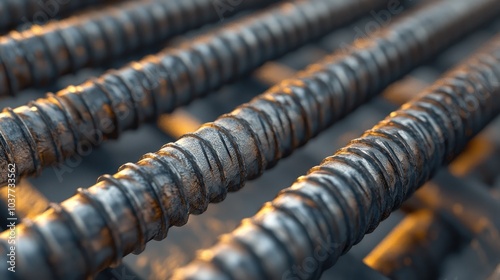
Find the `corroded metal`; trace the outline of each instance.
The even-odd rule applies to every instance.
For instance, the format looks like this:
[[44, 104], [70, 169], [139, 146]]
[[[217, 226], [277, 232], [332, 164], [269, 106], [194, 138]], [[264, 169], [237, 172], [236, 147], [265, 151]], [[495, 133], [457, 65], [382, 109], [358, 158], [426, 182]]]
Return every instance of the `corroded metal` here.
[[47, 21], [51, 19], [88, 6], [115, 1], [118, 0], [43, 0], [45, 1], [37, 0], [18, 0], [12, 1], [6, 0], [8, 1], [0, 1], [0, 31], [6, 31], [19, 25], [34, 22]]
[[[173, 111], [177, 107], [185, 104], [255, 69], [263, 63], [307, 43], [311, 40], [329, 32], [334, 28], [385, 4], [387, 0], [342, 0], [338, 1], [322, 0], [310, 0], [280, 4], [222, 27], [212, 33], [193, 40], [186, 45], [173, 49], [167, 49], [160, 53], [131, 64], [119, 70], [111, 71], [97, 79], [89, 81], [79, 86], [71, 86], [61, 91], [56, 95], [51, 94], [26, 106], [6, 110], [0, 114], [0, 137], [2, 149], [0, 153], [0, 168], [9, 162], [16, 162], [20, 175], [32, 175], [40, 172], [43, 167], [62, 162], [89, 145], [97, 145], [106, 139], [118, 137], [121, 131], [138, 127], [143, 122], [156, 119], [160, 114]], [[1, 182], [6, 182], [6, 174], [1, 174]], [[23, 65], [17, 65], [14, 69], [21, 71]], [[171, 4], [185, 1], [166, 1]], [[487, 1], [477, 7], [486, 7]], [[440, 40], [440, 46], [447, 40]], [[178, 26], [172, 30], [182, 30]], [[54, 61], [68, 61], [58, 59]]]
[[[0, 96], [15, 95], [18, 91], [31, 86], [45, 85], [63, 75], [90, 66], [95, 66], [111, 59], [140, 48], [152, 45], [175, 35], [205, 24], [219, 20], [219, 15], [214, 8], [213, 0], [186, 0], [180, 1], [158, 0], [146, 0], [144, 1], [131, 1], [87, 12], [80, 15], [58, 21], [54, 21], [42, 26], [36, 25], [25, 31], [13, 31], [7, 35], [0, 37]], [[275, 1], [253, 0], [244, 2], [231, 9], [233, 13], [239, 10], [260, 7]], [[229, 12], [223, 16], [230, 16]], [[18, 1], [8, 1], [13, 3]]]
[[[486, 195], [481, 195], [481, 184], [464, 180], [466, 173], [469, 178], [473, 176], [476, 169], [494, 169], [490, 160], [497, 158], [496, 150], [500, 148], [498, 144], [493, 143], [495, 137], [487, 137], [482, 133], [469, 142], [465, 150], [458, 155], [448, 167], [451, 174], [443, 170], [429, 182], [422, 187], [407, 201], [402, 206], [401, 210], [410, 212], [401, 223], [386, 236], [364, 260], [367, 265], [392, 279], [436, 279], [441, 276], [443, 263], [454, 253], [471, 244], [471, 239], [482, 240], [476, 243], [483, 245], [480, 249], [482, 268], [474, 273], [477, 279], [485, 278], [489, 271], [499, 262], [497, 257], [487, 251], [500, 252], [500, 218], [494, 215], [488, 214], [499, 212], [484, 205], [499, 203]], [[486, 177], [476, 180], [482, 182], [488, 181]], [[493, 187], [485, 184], [484, 192], [489, 191], [486, 187]], [[474, 160], [477, 156], [481, 160]], [[467, 191], [474, 188], [474, 192]]]
[[291, 187], [284, 190], [272, 201], [267, 203], [255, 216], [244, 220], [236, 230], [226, 235], [212, 248], [201, 252], [196, 260], [175, 274], [174, 279], [318, 279], [323, 270], [331, 266], [367, 233], [372, 231], [433, 175], [459, 153], [470, 139], [500, 113], [500, 46], [500, 36], [484, 50], [447, 75], [417, 98], [407, 103], [362, 136], [324, 160], [322, 164], [311, 169], [307, 175], [300, 177]]
[[[337, 54], [312, 67], [295, 78], [286, 81], [245, 105], [211, 123], [206, 124], [195, 133], [186, 135], [176, 142], [165, 145], [160, 151], [145, 155], [139, 162], [126, 164], [114, 176], [106, 175], [100, 178], [98, 183], [88, 189], [79, 189], [76, 195], [22, 225], [17, 228], [17, 256], [20, 267], [16, 275], [27, 279], [78, 279], [120, 262], [122, 256], [132, 252], [140, 253], [150, 239], [165, 239], [169, 227], [185, 225], [190, 214], [199, 214], [205, 211], [210, 202], [221, 202], [228, 192], [242, 188], [246, 180], [255, 178], [338, 119], [375, 94], [382, 88], [457, 37], [498, 12], [500, 5], [497, 1], [446, 0], [431, 4], [393, 24], [376, 38], [359, 41], [354, 48], [343, 54]], [[132, 127], [140, 114], [134, 113], [125, 124]], [[0, 245], [7, 245], [6, 232], [0, 237]], [[76, 104], [87, 98], [78, 99], [76, 95], [69, 95]], [[273, 246], [274, 250], [269, 256], [282, 253], [281, 249]], [[12, 274], [0, 274], [1, 279], [11, 279]], [[455, 31], [454, 25], [461, 23], [461, 32]], [[354, 216], [348, 226], [359, 224]], [[0, 266], [7, 255], [0, 252]], [[67, 124], [63, 122], [59, 127], [61, 132]], [[99, 95], [89, 95], [88, 99], [96, 99]], [[298, 247], [303, 243], [289, 244]], [[276, 257], [270, 263], [281, 260]], [[0, 273], [6, 273], [6, 269], [0, 269]], [[269, 242], [264, 235], [262, 241]], [[353, 198], [347, 202], [357, 202]]]

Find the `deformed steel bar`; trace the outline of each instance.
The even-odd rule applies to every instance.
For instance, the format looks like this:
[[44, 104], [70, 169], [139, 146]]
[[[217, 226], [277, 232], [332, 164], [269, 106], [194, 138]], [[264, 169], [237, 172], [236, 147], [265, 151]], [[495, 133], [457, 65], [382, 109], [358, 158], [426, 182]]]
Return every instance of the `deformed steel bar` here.
[[475, 272], [471, 275], [463, 277], [470, 278], [484, 279], [495, 267], [500, 261], [500, 221], [498, 214], [500, 211], [500, 203], [498, 203], [498, 198], [494, 197], [491, 189], [476, 182], [471, 182], [455, 176], [451, 174], [448, 170], [442, 169], [431, 181], [426, 184], [424, 188], [415, 193], [411, 200], [418, 200], [418, 203], [414, 203], [417, 209], [421, 207], [440, 214], [450, 224], [455, 228], [455, 234], [466, 244], [463, 244], [473, 250], [478, 257], [476, 260], [469, 263], [471, 267], [475, 267]]
[[53, 21], [45, 25], [35, 25], [24, 31], [13, 31], [4, 36], [0, 37], [0, 96], [14, 95], [23, 89], [33, 86], [46, 85], [64, 74], [74, 72], [85, 67], [99, 65], [108, 60], [115, 58], [143, 47], [149, 46], [186, 31], [219, 20], [219, 16], [228, 16], [232, 13], [246, 9], [261, 7], [277, 1], [256, 0], [244, 1], [226, 13], [214, 9], [214, 0], [186, 0], [180, 1], [158, 0], [145, 0], [143, 1], [131, 1], [105, 7], [99, 10], [92, 10], [82, 14], [58, 21]]
[[[209, 202], [221, 202], [229, 191], [235, 191], [243, 187], [245, 181], [255, 178], [338, 119], [375, 94], [381, 88], [405, 73], [456, 37], [499, 12], [500, 4], [496, 1], [466, 1], [446, 0], [433, 3], [395, 22], [376, 37], [357, 42], [355, 47], [346, 53], [337, 54], [314, 66], [293, 79], [287, 80], [245, 105], [173, 143], [167, 144], [158, 152], [145, 155], [139, 162], [126, 164], [114, 176], [106, 175], [100, 178], [98, 183], [88, 189], [79, 189], [76, 195], [60, 204], [53, 204], [51, 208], [32, 220], [17, 226], [16, 255], [19, 265], [16, 276], [28, 279], [34, 278], [73, 279], [88, 276], [121, 260], [122, 256], [132, 252], [140, 253], [150, 239], [165, 239], [169, 227], [185, 225], [190, 214], [200, 214], [206, 210]], [[0, 250], [6, 250], [9, 232], [3, 232], [0, 239]], [[1, 279], [11, 279], [6, 267], [0, 267]], [[6, 265], [6, 254], [0, 252], [0, 265]], [[461, 24], [462, 30], [456, 31], [455, 24]]]
[[[357, 17], [367, 14], [369, 10], [386, 5], [387, 0], [308, 0], [279, 4], [220, 28], [208, 35], [204, 35], [178, 48], [168, 48], [156, 55], [150, 56], [126, 66], [119, 70], [110, 71], [97, 79], [88, 81], [80, 86], [71, 86], [61, 91], [56, 95], [51, 94], [25, 106], [4, 110], [0, 115], [0, 167], [12, 163], [16, 163], [18, 173], [23, 176], [37, 174], [44, 167], [59, 163], [91, 145], [101, 144], [102, 140], [118, 137], [121, 131], [138, 127], [143, 122], [157, 119], [160, 114], [169, 112], [255, 69], [262, 64], [302, 45]], [[6, 174], [1, 173], [0, 185], [7, 180]], [[171, 1], [167, 3], [189, 3], [182, 1]]]
[[[471, 208], [461, 205], [464, 197], [469, 201], [476, 198], [468, 193], [455, 197], [450, 197], [450, 190], [455, 193], [460, 192], [465, 188], [477, 188], [477, 184], [468, 183], [463, 186], [457, 183], [458, 178], [450, 175], [432, 179], [432, 183], [428, 183], [413, 196], [411, 204], [405, 203], [402, 207], [403, 211], [410, 212], [400, 224], [387, 236], [377, 246], [364, 260], [366, 264], [391, 279], [438, 279], [442, 262], [454, 251], [467, 243], [472, 236], [476, 234], [469, 223], [457, 222], [455, 216], [460, 215], [464, 208]], [[455, 164], [458, 159], [478, 152], [476, 145], [493, 145], [484, 139], [477, 137], [468, 143], [467, 147], [450, 165]], [[491, 224], [485, 214], [478, 211], [477, 215], [483, 218], [476, 220], [478, 224]], [[472, 161], [467, 163], [459, 163], [466, 166], [461, 167], [464, 171], [477, 167], [478, 162]], [[482, 205], [492, 201], [480, 199]], [[440, 204], [439, 209], [433, 209], [436, 205], [431, 204]], [[453, 189], [444, 185], [453, 185]], [[436, 190], [441, 190], [438, 196]], [[476, 143], [471, 147], [472, 141]], [[495, 231], [500, 232], [500, 227]]]
[[428, 209], [422, 209], [408, 214], [384, 239], [364, 260], [368, 266], [380, 272], [391, 279], [397, 280], [398, 279], [437, 279], [439, 275], [439, 269], [445, 259], [463, 240], [455, 227], [438, 214]]
[[175, 273], [174, 279], [318, 279], [324, 269], [332, 266], [338, 258], [361, 240], [365, 234], [372, 231], [444, 165], [448, 163], [465, 147], [466, 143], [500, 113], [500, 36], [487, 48], [449, 73], [420, 96], [407, 103], [384, 120], [312, 169], [268, 203], [253, 217], [243, 220], [240, 226], [231, 233], [223, 236], [218, 243], [208, 250], [200, 252], [195, 261]]
[[45, 1], [37, 0], [12, 0], [10, 1], [0, 1], [0, 32], [9, 30], [10, 28], [14, 28], [19, 25], [34, 22], [47, 21], [51, 19], [85, 7], [98, 4], [111, 2], [117, 0], [43, 0]]

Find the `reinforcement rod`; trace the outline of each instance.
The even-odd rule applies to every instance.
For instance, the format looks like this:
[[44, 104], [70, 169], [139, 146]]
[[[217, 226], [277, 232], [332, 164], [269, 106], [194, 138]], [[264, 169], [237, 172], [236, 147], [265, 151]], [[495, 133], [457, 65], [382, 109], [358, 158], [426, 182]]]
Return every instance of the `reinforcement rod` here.
[[484, 50], [448, 74], [420, 96], [406, 104], [364, 134], [309, 171], [307, 175], [298, 178], [292, 186], [284, 190], [273, 200], [265, 204], [255, 216], [244, 220], [237, 229], [221, 238], [220, 242], [210, 249], [200, 252], [196, 260], [175, 273], [174, 279], [318, 279], [323, 270], [333, 265], [339, 257], [374, 229], [444, 165], [450, 162], [465, 146], [467, 142], [500, 113], [500, 36]]
[[[385, 4], [387, 0], [307, 0], [280, 4], [222, 27], [211, 34], [202, 36], [179, 48], [169, 49], [129, 65], [119, 70], [111, 71], [97, 79], [89, 81], [79, 86], [71, 86], [61, 91], [56, 95], [51, 94], [25, 106], [4, 110], [0, 115], [0, 167], [7, 167], [8, 162], [17, 164], [19, 176], [39, 174], [44, 167], [62, 162], [70, 156], [87, 150], [88, 145], [99, 145], [104, 139], [117, 138], [121, 131], [135, 128], [146, 121], [155, 120], [160, 114], [173, 111], [177, 107], [185, 104], [255, 69], [263, 63], [293, 50], [347, 22]], [[6, 173], [1, 173], [0, 185], [4, 185], [7, 179]], [[184, 1], [163, 1], [159, 2], [180, 3]]]
[[13, 1], [0, 1], [0, 32], [4, 32], [19, 25], [26, 24], [33, 22], [38, 23], [42, 23], [66, 14], [88, 6], [119, 1], [117, 0], [48, 0], [44, 1], [36, 0], [17, 0]]
[[[143, 0], [126, 2], [89, 11], [69, 18], [51, 22], [45, 25], [35, 25], [24, 31], [13, 31], [6, 35], [0, 37], [0, 97], [13, 96], [21, 90], [33, 86], [40, 86], [47, 85], [63, 75], [90, 66], [96, 66], [127, 53], [161, 42], [166, 39], [194, 28], [219, 20], [219, 16], [229, 16], [236, 11], [263, 6], [276, 1], [256, 0], [245, 1], [233, 9], [231, 13], [223, 13], [214, 9], [214, 0], [184, 0], [180, 1], [162, 0]], [[17, 3], [23, 1], [17, 0], [6, 3]]]
[[[51, 208], [34, 219], [17, 226], [16, 254], [20, 267], [16, 275], [25, 278], [77, 279], [88, 276], [118, 261], [129, 252], [142, 252], [147, 241], [164, 239], [170, 226], [182, 226], [187, 222], [189, 214], [199, 214], [205, 211], [209, 203], [222, 201], [228, 192], [242, 188], [245, 181], [255, 178], [322, 130], [372, 96], [381, 88], [403, 74], [463, 32], [490, 18], [499, 11], [500, 3], [495, 0], [469, 1], [446, 0], [432, 3], [396, 22], [380, 33], [379, 37], [358, 41], [355, 47], [344, 54], [338, 54], [312, 67], [295, 78], [287, 80], [245, 105], [173, 143], [167, 144], [158, 152], [145, 155], [139, 162], [126, 164], [114, 176], [106, 175], [100, 178], [98, 183], [88, 189], [79, 189], [76, 195], [58, 205], [54, 203]], [[6, 249], [9, 231], [0, 236], [0, 248]], [[6, 253], [0, 253], [0, 265], [6, 265]], [[8, 279], [14, 274], [4, 274], [0, 278]], [[457, 32], [455, 24], [461, 24], [461, 30]], [[30, 269], [23, 269], [22, 264], [29, 264]]]
[[439, 279], [440, 268], [446, 258], [456, 249], [461, 247], [463, 238], [454, 226], [439, 215], [428, 209], [420, 209], [407, 215], [375, 248], [363, 261], [370, 267], [391, 279], [400, 280]]

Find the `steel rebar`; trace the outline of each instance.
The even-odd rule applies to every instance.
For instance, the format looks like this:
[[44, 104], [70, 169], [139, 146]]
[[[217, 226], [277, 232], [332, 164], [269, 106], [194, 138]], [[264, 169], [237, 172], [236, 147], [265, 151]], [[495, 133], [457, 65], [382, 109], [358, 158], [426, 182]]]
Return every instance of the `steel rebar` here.
[[[17, 226], [17, 258], [21, 267], [15, 276], [27, 278], [76, 279], [91, 275], [113, 263], [118, 263], [123, 256], [131, 252], [142, 252], [147, 241], [153, 239], [160, 240], [166, 237], [169, 227], [186, 224], [189, 214], [199, 214], [205, 211], [209, 202], [218, 202], [224, 199], [228, 191], [235, 191], [243, 187], [245, 181], [255, 178], [339, 118], [348, 113], [383, 87], [462, 34], [490, 18], [499, 11], [500, 5], [497, 1], [456, 1], [446, 0], [426, 6], [395, 23], [380, 33], [380, 37], [358, 41], [355, 48], [344, 54], [339, 54], [311, 68], [296, 78], [286, 81], [245, 105], [173, 143], [167, 144], [158, 152], [145, 155], [137, 164], [125, 164], [116, 175], [103, 175], [97, 184], [87, 189], [80, 189], [75, 196], [48, 210], [33, 220]], [[6, 250], [8, 233], [4, 232], [0, 239], [0, 247]], [[1, 260], [7, 256], [3, 252], [0, 256], [0, 266], [7, 263]], [[12, 274], [1, 274], [2, 279], [9, 279]], [[29, 264], [30, 269], [22, 269], [23, 264]], [[457, 32], [455, 24], [460, 24], [462, 28]], [[1, 268], [0, 273], [7, 273], [7, 269]], [[67, 125], [63, 121], [61, 130]]]
[[[391, 279], [437, 279], [441, 272], [441, 266], [448, 257], [463, 247], [473, 238], [478, 238], [479, 227], [469, 221], [462, 221], [463, 217], [457, 218], [463, 210], [473, 208], [477, 209], [481, 206], [469, 204], [463, 206], [462, 202], [471, 200], [480, 201], [480, 205], [484, 205], [491, 201], [477, 198], [469, 193], [464, 193], [463, 189], [475, 189], [482, 186], [469, 182], [463, 183], [464, 175], [479, 167], [478, 161], [470, 160], [465, 163], [465, 158], [472, 158], [486, 152], [493, 159], [495, 154], [491, 154], [491, 150], [478, 151], [478, 146], [484, 149], [493, 149], [498, 148], [484, 136], [478, 136], [467, 143], [467, 148], [451, 162], [448, 168], [456, 164], [461, 164], [459, 175], [453, 171], [445, 176], [438, 176], [424, 186], [411, 198], [412, 202], [403, 204], [402, 210], [409, 213], [400, 224], [395, 227], [363, 260], [366, 264]], [[485, 224], [491, 219], [483, 212], [489, 212], [490, 208], [482, 211], [477, 210], [472, 217], [481, 217], [481, 221], [473, 220], [479, 223]], [[450, 196], [451, 192], [455, 193], [459, 192], [463, 195]], [[492, 251], [498, 251], [499, 246], [493, 246]], [[487, 160], [483, 158], [481, 162], [485, 164]], [[500, 233], [500, 227], [495, 230]], [[463, 184], [458, 184], [458, 179]], [[478, 279], [482, 278], [476, 274]], [[492, 258], [492, 263], [496, 262]]]
[[256, 215], [243, 221], [240, 226], [231, 233], [223, 236], [219, 242], [210, 249], [200, 252], [194, 262], [176, 272], [174, 279], [318, 279], [323, 270], [333, 265], [339, 257], [374, 229], [444, 165], [450, 162], [465, 146], [467, 142], [500, 113], [500, 37], [497, 37], [487, 48], [449, 73], [420, 96], [407, 103], [371, 129], [309, 171], [307, 175], [298, 178], [292, 186], [284, 190], [273, 200], [265, 204]]
[[58, 21], [54, 21], [42, 26], [36, 25], [22, 32], [14, 31], [0, 38], [0, 96], [14, 95], [21, 90], [33, 86], [46, 85], [65, 74], [70, 73], [89, 66], [96, 66], [126, 53], [161, 42], [170, 37], [206, 24], [219, 20], [219, 16], [228, 16], [232, 13], [246, 9], [260, 7], [278, 1], [252, 0], [243, 2], [232, 8], [231, 13], [221, 14], [214, 9], [214, 0], [186, 0], [180, 1], [158, 0], [145, 0], [126, 2], [96, 10], [92, 10], [82, 14]]
[[89, 6], [114, 1], [112, 0], [48, 0], [44, 1], [38, 0], [17, 0], [13, 1], [0, 1], [0, 32], [3, 32], [22, 24], [33, 22], [44, 22], [64, 14]]
[[369, 255], [364, 258], [364, 262], [370, 267], [380, 272], [390, 279], [397, 280], [438, 279], [439, 273], [439, 269], [443, 261], [455, 249], [461, 244], [462, 239], [456, 228], [437, 214], [428, 209], [423, 209], [408, 214], [377, 246]]
[[[99, 145], [104, 139], [116, 138], [121, 131], [135, 128], [145, 121], [154, 120], [162, 113], [172, 112], [176, 107], [183, 105], [255, 69], [264, 62], [277, 57], [329, 32], [334, 28], [385, 4], [387, 0], [341, 0], [337, 1], [323, 0], [309, 0], [280, 4], [240, 20], [230, 26], [222, 27], [209, 36], [201, 36], [188, 44], [175, 49], [168, 49], [153, 56], [149, 56], [138, 62], [134, 62], [120, 70], [109, 72], [98, 79], [89, 81], [79, 86], [71, 86], [59, 92], [13, 110], [9, 109], [0, 114], [0, 137], [2, 149], [0, 153], [0, 168], [9, 163], [15, 163], [21, 176], [38, 174], [44, 167], [60, 163], [90, 145]], [[0, 185], [6, 182], [6, 174], [1, 173]]]

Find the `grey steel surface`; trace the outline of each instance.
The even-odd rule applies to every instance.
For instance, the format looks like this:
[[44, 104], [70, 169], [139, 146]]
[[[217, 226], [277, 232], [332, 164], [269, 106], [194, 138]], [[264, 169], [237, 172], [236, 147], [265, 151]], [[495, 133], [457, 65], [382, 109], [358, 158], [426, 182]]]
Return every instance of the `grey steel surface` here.
[[[240, 219], [253, 215], [264, 202], [272, 199], [279, 190], [289, 185], [299, 174], [303, 174], [309, 167], [318, 164], [320, 160], [359, 135], [381, 119], [399, 103], [436, 78], [439, 73], [448, 68], [468, 54], [494, 33], [500, 30], [500, 25], [496, 23], [479, 31], [461, 42], [431, 63], [413, 72], [401, 82], [392, 87], [380, 98], [376, 98], [370, 104], [363, 106], [289, 158], [284, 160], [273, 169], [257, 180], [247, 184], [246, 188], [229, 196], [224, 203], [212, 205], [202, 216], [193, 216], [183, 228], [172, 229], [167, 240], [150, 244], [140, 256], [131, 255], [125, 258], [126, 266], [132, 268], [142, 279], [162, 279], [171, 273], [172, 269], [185, 263], [192, 258], [195, 250], [213, 244], [217, 235], [232, 230]], [[88, 155], [74, 161], [71, 165], [72, 172], [66, 171], [62, 173], [56, 169], [51, 169], [38, 178], [29, 180], [50, 200], [58, 202], [72, 195], [76, 189], [68, 186], [87, 186], [93, 184], [100, 174], [114, 172], [123, 162], [134, 161], [142, 154], [158, 149], [162, 144], [176, 139], [165, 135], [160, 127], [153, 125], [147, 125], [136, 131], [124, 133], [120, 140], [105, 144]], [[298, 51], [272, 64], [265, 65], [250, 78], [219, 90], [217, 94], [202, 101], [193, 102], [184, 112], [201, 123], [212, 120], [263, 91], [274, 77], [283, 77], [317, 59], [333, 48], [351, 40], [357, 29], [350, 27]], [[403, 216], [401, 212], [396, 212], [373, 233], [369, 235], [335, 266], [324, 274], [324, 279], [351, 279], [362, 275], [366, 278], [379, 279], [379, 275], [364, 266], [360, 261]], [[469, 247], [455, 255], [459, 263], [454, 265], [443, 259], [443, 271], [442, 279], [453, 279], [460, 276], [464, 270], [470, 275], [474, 275], [475, 263], [470, 261], [477, 252]], [[477, 171], [466, 176], [476, 183], [498, 185], [500, 179], [495, 172], [487, 172], [488, 168], [494, 171], [499, 153], [487, 154], [481, 162], [481, 172]], [[488, 140], [487, 145], [493, 147], [500, 137], [496, 132], [500, 130], [500, 123], [496, 122], [482, 136]], [[69, 77], [58, 86], [62, 88], [68, 83], [78, 84], [90, 75], [96, 76], [98, 72], [87, 70], [78, 75]], [[103, 277], [113, 277], [117, 279], [136, 279], [128, 269], [108, 271]], [[20, 99], [4, 101], [10, 106], [23, 104], [27, 100], [39, 96], [44, 92], [31, 92]], [[369, 20], [357, 24], [358, 28], [364, 28]], [[469, 264], [464, 266], [460, 262]]]
[[[412, 100], [357, 138], [299, 178], [288, 188], [281, 191], [275, 199], [265, 204], [257, 214], [243, 221], [239, 227], [229, 234], [223, 236], [216, 245], [200, 253], [197, 259], [174, 274], [174, 279], [290, 279], [298, 278], [318, 279], [323, 271], [335, 264], [339, 257], [349, 251], [352, 246], [360, 242], [366, 233], [370, 233], [421, 186], [434, 176], [442, 166], [446, 165], [462, 151], [469, 140], [482, 130], [491, 120], [500, 114], [500, 103], [494, 101], [500, 100], [500, 35], [483, 50], [443, 77], [416, 99]], [[500, 204], [484, 201], [486, 210], [479, 215], [494, 233], [486, 242], [492, 252], [500, 252], [500, 217], [490, 213], [500, 213]], [[500, 257], [489, 256], [495, 264], [500, 262]]]

